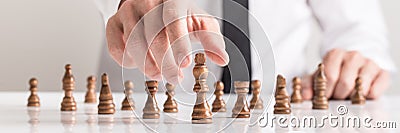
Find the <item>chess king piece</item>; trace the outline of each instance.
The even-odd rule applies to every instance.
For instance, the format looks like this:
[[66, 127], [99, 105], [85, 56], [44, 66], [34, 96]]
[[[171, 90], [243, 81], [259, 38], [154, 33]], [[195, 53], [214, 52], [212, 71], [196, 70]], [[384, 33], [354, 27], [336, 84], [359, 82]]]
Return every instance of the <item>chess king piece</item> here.
[[32, 78], [29, 80], [30, 90], [29, 88], [30, 92], [30, 95], [28, 99], [28, 103], [27, 106], [30, 107], [39, 107], [40, 105], [40, 100], [37, 94], [37, 90], [38, 90], [37, 86], [38, 82], [36, 78]]
[[65, 95], [61, 104], [61, 111], [76, 111], [77, 109], [75, 100], [73, 96], [73, 91], [75, 88], [75, 82], [74, 77], [72, 74], [72, 66], [69, 64], [68, 63], [65, 67], [65, 73], [62, 81], [63, 83], [63, 89], [65, 93]]
[[359, 77], [358, 77], [355, 82], [355, 89], [354, 87], [355, 92], [351, 97], [352, 104], [358, 104], [362, 105], [365, 104], [366, 99], [365, 98], [363, 94], [362, 81], [363, 80]]
[[89, 76], [87, 79], [87, 91], [85, 97], [85, 101], [83, 102], [88, 103], [95, 103], [97, 102], [96, 98], [96, 94], [95, 90], [96, 86], [96, 78], [93, 76]]
[[195, 61], [195, 65], [193, 69], [193, 75], [195, 79], [195, 84], [193, 88], [193, 91], [197, 94], [195, 103], [192, 114], [192, 123], [197, 124], [203, 124], [212, 123], [212, 115], [210, 107], [206, 99], [206, 94], [209, 90], [208, 85], [207, 87], [206, 81], [208, 74], [208, 69], [206, 65], [205, 66], [205, 61], [206, 59], [204, 54], [202, 53], [196, 53], [194, 61]]
[[294, 77], [292, 81], [293, 87], [292, 85], [293, 91], [293, 92], [291, 96], [291, 101], [289, 102], [294, 103], [302, 103], [303, 101], [301, 93], [301, 79], [297, 77], [295, 77], [295, 79]]
[[252, 88], [253, 96], [250, 102], [250, 109], [263, 109], [263, 102], [261, 98], [260, 99], [261, 83], [259, 80], [254, 80], [250, 83], [252, 84]]
[[148, 81], [146, 81], [146, 91], [148, 95], [146, 103], [144, 108], [143, 109], [143, 119], [159, 119], [160, 117], [160, 110], [158, 107], [157, 100], [156, 102], [155, 94], [157, 93], [158, 89], [158, 81], [152, 80]]
[[275, 102], [276, 102], [274, 106], [274, 114], [290, 114], [291, 112], [291, 108], [289, 98], [289, 96], [286, 90], [286, 80], [282, 75], [278, 75], [277, 78], [276, 88], [275, 95]]
[[102, 84], [100, 92], [98, 108], [98, 114], [114, 114], [115, 112], [115, 105], [113, 101], [113, 98], [111, 90], [109, 86], [109, 81], [108, 77], [106, 73], [103, 73], [101, 77], [101, 82]]
[[232, 117], [235, 118], [249, 118], [250, 116], [250, 109], [247, 103], [247, 97], [246, 99], [247, 94], [249, 91], [248, 86], [249, 88], [249, 82], [245, 81], [235, 81], [234, 83], [235, 91], [237, 95], [237, 99], [234, 107], [232, 110]]
[[215, 99], [213, 103], [212, 104], [212, 112], [226, 112], [226, 105], [222, 97], [223, 93], [224, 95], [223, 88], [224, 90], [224, 85], [222, 81], [218, 81], [214, 84], [215, 90], [214, 94], [216, 98]]
[[327, 81], [325, 75], [324, 69], [324, 65], [323, 64], [319, 64], [318, 67], [318, 69], [314, 76], [313, 82], [313, 86], [314, 92], [313, 91], [314, 96], [312, 101], [313, 105], [312, 109], [328, 109], [328, 99], [327, 99], [325, 91], [326, 91], [326, 83]]
[[176, 102], [174, 98], [175, 93], [174, 89], [175, 91], [175, 86], [169, 83], [166, 84], [167, 93], [166, 91], [167, 99], [164, 104], [164, 108], [163, 111], [169, 113], [177, 113], [178, 111], [177, 103]]
[[124, 84], [125, 88], [124, 93], [125, 93], [125, 97], [122, 103], [121, 111], [122, 110], [135, 110], [135, 102], [132, 97], [134, 85], [132, 81], [126, 81]]

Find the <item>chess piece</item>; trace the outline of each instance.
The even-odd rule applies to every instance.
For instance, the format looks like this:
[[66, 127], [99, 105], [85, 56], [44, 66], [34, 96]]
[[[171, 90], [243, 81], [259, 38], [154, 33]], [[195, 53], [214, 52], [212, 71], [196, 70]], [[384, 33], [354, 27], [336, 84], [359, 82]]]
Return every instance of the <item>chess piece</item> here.
[[222, 97], [223, 93], [224, 95], [223, 88], [224, 90], [224, 85], [222, 81], [218, 81], [214, 84], [215, 90], [214, 94], [216, 98], [215, 99], [213, 103], [212, 104], [212, 112], [226, 112], [226, 105]]
[[174, 98], [175, 93], [174, 88], [175, 90], [175, 86], [169, 83], [166, 84], [167, 93], [166, 91], [167, 99], [164, 104], [164, 108], [163, 111], [169, 113], [177, 113], [178, 111], [177, 103], [176, 102]]
[[359, 105], [365, 104], [366, 99], [365, 98], [363, 94], [362, 81], [363, 80], [359, 77], [358, 77], [355, 82], [355, 89], [354, 87], [355, 92], [354, 93], [351, 97], [352, 104], [361, 104]]
[[156, 102], [155, 94], [157, 93], [158, 89], [158, 81], [152, 80], [148, 81], [146, 81], [146, 91], [148, 95], [146, 103], [144, 108], [143, 109], [143, 119], [159, 119], [160, 115], [160, 110], [158, 107], [157, 100]]
[[97, 102], [96, 98], [96, 94], [95, 90], [96, 86], [96, 78], [93, 76], [89, 76], [87, 79], [87, 91], [85, 97], [85, 101], [83, 102], [88, 103], [95, 103]]
[[193, 91], [197, 94], [196, 96], [196, 100], [195, 104], [193, 108], [192, 117], [192, 123], [197, 124], [203, 124], [212, 123], [212, 115], [210, 107], [206, 99], [206, 94], [209, 90], [208, 85], [207, 87], [206, 81], [208, 74], [208, 69], [206, 65], [205, 66], [205, 61], [206, 59], [204, 54], [202, 53], [196, 53], [194, 61], [195, 61], [195, 65], [193, 69], [193, 75], [195, 79], [195, 84], [193, 88]]
[[249, 88], [249, 82], [245, 81], [235, 81], [234, 83], [235, 91], [237, 95], [237, 99], [234, 107], [232, 110], [232, 117], [235, 118], [249, 118], [250, 116], [250, 109], [247, 103], [247, 97], [246, 99], [247, 94], [249, 91], [248, 86]]
[[294, 103], [302, 103], [303, 101], [301, 93], [301, 79], [297, 77], [295, 77], [295, 79], [294, 77], [292, 81], [293, 87], [292, 85], [293, 91], [293, 92], [291, 96], [291, 101], [289, 102]]
[[274, 106], [274, 114], [290, 114], [291, 112], [291, 108], [289, 98], [289, 96], [286, 90], [286, 80], [282, 75], [278, 75], [277, 78], [276, 88], [275, 95], [275, 102], [276, 102]]
[[101, 87], [99, 99], [98, 110], [98, 114], [114, 114], [115, 112], [115, 105], [113, 101], [113, 98], [111, 90], [109, 86], [109, 81], [108, 77], [106, 73], [103, 73], [101, 79], [102, 86]]
[[324, 65], [323, 64], [319, 64], [318, 67], [318, 69], [314, 76], [313, 82], [314, 96], [312, 101], [313, 105], [312, 109], [328, 109], [328, 99], [327, 99], [325, 91], [326, 91], [326, 83], [327, 81], [325, 75], [324, 69]]
[[250, 109], [263, 109], [263, 102], [261, 98], [260, 99], [261, 83], [259, 80], [254, 80], [250, 83], [252, 84], [252, 88], [253, 96], [250, 102]]
[[61, 104], [61, 111], [76, 111], [77, 109], [75, 100], [73, 96], [73, 91], [75, 88], [75, 82], [74, 77], [72, 74], [72, 66], [69, 64], [68, 63], [65, 67], [65, 73], [62, 81], [63, 83], [63, 89], [65, 93], [65, 95]]
[[28, 103], [27, 106], [30, 107], [39, 107], [40, 105], [40, 100], [37, 94], [37, 90], [38, 90], [37, 86], [38, 82], [36, 78], [32, 78], [29, 80], [30, 90], [29, 88], [30, 92], [30, 95], [28, 99]]
[[133, 99], [132, 98], [133, 90], [134, 86], [133, 82], [129, 81], [126, 81], [124, 84], [125, 88], [124, 93], [125, 93], [125, 97], [122, 103], [121, 111], [122, 110], [135, 110], [135, 103]]

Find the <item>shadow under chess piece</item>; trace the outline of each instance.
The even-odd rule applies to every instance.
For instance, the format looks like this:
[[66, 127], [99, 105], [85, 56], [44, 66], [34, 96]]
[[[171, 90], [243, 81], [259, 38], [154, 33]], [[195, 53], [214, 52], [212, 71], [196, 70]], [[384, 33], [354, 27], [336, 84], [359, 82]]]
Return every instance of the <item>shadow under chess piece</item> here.
[[146, 91], [148, 95], [147, 100], [143, 109], [143, 119], [159, 119], [160, 117], [160, 110], [158, 107], [157, 100], [156, 102], [155, 94], [157, 93], [158, 89], [158, 81], [152, 80], [150, 81], [146, 81]]
[[178, 111], [177, 103], [176, 102], [174, 98], [175, 93], [174, 89], [175, 91], [175, 86], [169, 83], [166, 84], [167, 93], [166, 91], [167, 99], [164, 104], [164, 108], [163, 111], [167, 113], [177, 113]]
[[288, 94], [286, 90], [286, 80], [282, 75], [278, 75], [277, 78], [276, 88], [275, 95], [275, 102], [276, 102], [274, 106], [274, 114], [290, 114], [291, 112], [291, 108]]
[[365, 104], [365, 100], [366, 101], [364, 94], [363, 96], [362, 80], [360, 77], [358, 77], [355, 82], [355, 89], [354, 87], [355, 92], [354, 93], [351, 97], [352, 104], [357, 104], [361, 105]]
[[215, 89], [214, 96], [215, 94], [215, 99], [213, 103], [212, 104], [212, 112], [226, 112], [226, 105], [222, 97], [224, 93], [223, 91], [224, 87], [224, 85], [222, 81], [217, 81], [214, 85]]
[[102, 86], [100, 92], [98, 108], [98, 114], [114, 114], [115, 112], [115, 105], [113, 101], [113, 98], [111, 90], [109, 86], [109, 81], [108, 77], [106, 73], [103, 73], [103, 74], [101, 78], [102, 82]]
[[135, 110], [135, 102], [132, 97], [134, 85], [132, 81], [126, 81], [124, 84], [125, 88], [124, 93], [125, 93], [125, 97], [122, 103], [121, 111], [122, 110]]
[[292, 85], [293, 91], [293, 92], [291, 96], [291, 101], [289, 102], [294, 103], [302, 103], [303, 101], [301, 93], [301, 79], [297, 77], [295, 77], [295, 79], [294, 77], [292, 81], [293, 87]]
[[250, 109], [248, 105], [246, 96], [249, 91], [248, 86], [249, 88], [249, 84], [250, 85], [248, 81], [235, 81], [234, 83], [235, 91], [237, 95], [237, 99], [234, 107], [232, 110], [232, 117], [235, 118], [249, 118], [250, 116]]
[[65, 73], [62, 81], [63, 83], [63, 89], [65, 93], [65, 95], [61, 104], [61, 111], [76, 111], [77, 109], [75, 100], [73, 96], [73, 92], [75, 88], [75, 82], [74, 77], [72, 74], [72, 66], [69, 64], [68, 63], [65, 67]]
[[96, 78], [93, 76], [89, 76], [87, 79], [87, 91], [85, 97], [85, 101], [83, 102], [88, 103], [95, 103], [97, 102], [95, 89], [96, 87]]
[[328, 100], [326, 96], [326, 83], [327, 81], [325, 75], [324, 69], [324, 65], [323, 64], [319, 64], [318, 67], [318, 69], [313, 78], [314, 78], [313, 80], [314, 96], [312, 101], [313, 105], [312, 108], [315, 109], [328, 109]]
[[260, 89], [261, 85], [261, 82], [258, 80], [254, 80], [251, 82], [252, 86], [252, 90], [253, 96], [250, 102], [250, 109], [263, 109], [263, 102], [261, 98], [260, 97], [261, 87]]
[[28, 99], [28, 103], [27, 106], [30, 107], [40, 107], [40, 100], [37, 94], [37, 90], [38, 90], [37, 86], [38, 82], [36, 78], [32, 78], [29, 81], [30, 89], [29, 89], [30, 91], [30, 95]]

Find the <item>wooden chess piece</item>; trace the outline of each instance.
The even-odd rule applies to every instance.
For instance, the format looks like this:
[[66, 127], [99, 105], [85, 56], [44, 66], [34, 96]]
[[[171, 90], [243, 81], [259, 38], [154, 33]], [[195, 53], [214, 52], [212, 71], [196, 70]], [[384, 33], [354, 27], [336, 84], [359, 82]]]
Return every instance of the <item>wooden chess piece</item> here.
[[164, 104], [164, 108], [163, 111], [167, 113], [177, 113], [178, 111], [177, 103], [176, 102], [174, 98], [175, 93], [174, 89], [175, 91], [175, 86], [169, 83], [166, 84], [167, 93], [166, 91], [167, 99]]
[[223, 88], [224, 90], [224, 85], [222, 81], [218, 81], [214, 84], [215, 90], [214, 94], [216, 98], [215, 99], [213, 103], [212, 104], [212, 112], [226, 112], [226, 105], [222, 97], [223, 93], [224, 95]]
[[30, 89], [29, 89], [30, 91], [30, 95], [28, 99], [28, 103], [27, 106], [30, 107], [40, 107], [40, 100], [37, 94], [37, 90], [38, 90], [37, 86], [38, 82], [36, 78], [32, 78], [29, 81]]
[[249, 91], [249, 82], [247, 81], [235, 81], [234, 83], [235, 91], [237, 95], [237, 99], [234, 107], [232, 110], [232, 117], [235, 118], [249, 118], [250, 116], [250, 109], [248, 105], [246, 96]]
[[286, 80], [282, 75], [278, 75], [277, 78], [276, 88], [275, 95], [275, 102], [276, 102], [274, 106], [274, 114], [290, 114], [291, 112], [291, 108], [289, 98], [289, 96], [286, 90]]
[[158, 107], [157, 100], [156, 102], [155, 94], [157, 93], [158, 89], [158, 81], [152, 80], [148, 81], [146, 81], [146, 91], [148, 95], [146, 103], [144, 108], [143, 109], [143, 119], [159, 119], [160, 117], [160, 110]]
[[134, 85], [132, 81], [125, 81], [124, 85], [125, 87], [124, 94], [125, 92], [125, 97], [122, 103], [121, 111], [122, 110], [135, 110], [135, 102], [132, 97]]
[[98, 108], [98, 114], [114, 114], [115, 112], [115, 105], [113, 101], [113, 98], [111, 90], [109, 85], [109, 81], [108, 77], [106, 73], [103, 73], [101, 77], [102, 84], [100, 92]]
[[85, 101], [83, 102], [88, 103], [97, 103], [95, 88], [96, 88], [96, 78], [93, 76], [89, 76], [87, 79], [87, 91], [85, 97]]
[[261, 84], [260, 80], [254, 80], [251, 82], [252, 86], [252, 90], [253, 96], [250, 102], [250, 109], [263, 109], [263, 102], [261, 98], [260, 99]]
[[365, 100], [366, 101], [364, 94], [363, 96], [362, 80], [360, 77], [358, 77], [355, 82], [355, 89], [354, 87], [355, 92], [354, 93], [351, 97], [352, 104], [357, 104], [361, 105], [365, 104]]
[[289, 102], [294, 103], [302, 103], [303, 101], [301, 93], [301, 79], [297, 77], [295, 77], [295, 79], [294, 77], [292, 81], [293, 87], [292, 85], [293, 91], [293, 92], [291, 96], [291, 101]]
[[61, 104], [61, 111], [77, 111], [76, 102], [73, 96], [73, 91], [75, 88], [75, 82], [74, 77], [72, 74], [72, 66], [69, 64], [68, 63], [65, 67], [65, 73], [62, 81], [63, 83], [63, 89], [65, 93], [65, 95]]
[[316, 109], [328, 109], [328, 99], [327, 99], [325, 91], [326, 91], [326, 83], [327, 81], [325, 75], [324, 69], [324, 65], [323, 64], [319, 64], [318, 67], [318, 69], [315, 75], [314, 76], [313, 83], [314, 93], [313, 101], [312, 99], [313, 107], [311, 108]]
[[193, 90], [197, 95], [196, 101], [193, 109], [192, 116], [192, 123], [197, 124], [203, 124], [212, 123], [212, 115], [210, 107], [206, 99], [206, 94], [209, 90], [208, 85], [207, 87], [206, 81], [208, 74], [208, 69], [206, 65], [205, 66], [205, 61], [206, 59], [204, 54], [202, 53], [196, 53], [194, 61], [195, 61], [195, 65], [193, 69], [193, 75], [195, 79], [195, 84], [193, 88]]

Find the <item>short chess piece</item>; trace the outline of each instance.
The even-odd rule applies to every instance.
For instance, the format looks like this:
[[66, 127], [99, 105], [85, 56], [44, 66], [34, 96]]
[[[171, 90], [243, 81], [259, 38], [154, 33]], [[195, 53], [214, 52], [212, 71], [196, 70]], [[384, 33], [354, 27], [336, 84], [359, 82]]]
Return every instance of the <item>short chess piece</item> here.
[[73, 96], [73, 92], [75, 88], [75, 80], [73, 75], [72, 74], [72, 66], [69, 64], [68, 63], [65, 67], [65, 73], [62, 81], [63, 83], [63, 89], [65, 93], [65, 95], [61, 104], [61, 111], [77, 111], [76, 102]]
[[167, 99], [164, 104], [164, 108], [163, 111], [167, 113], [177, 113], [178, 111], [177, 103], [176, 102], [174, 98], [175, 93], [174, 89], [175, 91], [175, 86], [169, 83], [166, 84], [167, 93], [166, 91]]
[[278, 75], [277, 78], [276, 88], [275, 93], [275, 102], [276, 102], [274, 106], [274, 114], [290, 114], [291, 112], [291, 108], [289, 98], [289, 96], [286, 90], [286, 80], [282, 75]]
[[250, 83], [247, 81], [235, 81], [234, 83], [235, 91], [237, 95], [237, 97], [235, 105], [233, 109], [232, 110], [232, 117], [235, 118], [249, 118], [250, 116], [250, 109], [248, 105], [246, 96], [249, 91], [249, 87]]
[[85, 101], [83, 102], [88, 103], [97, 103], [95, 88], [96, 88], [96, 78], [93, 76], [89, 76], [87, 79], [87, 91], [85, 97]]
[[192, 123], [197, 124], [203, 124], [212, 123], [212, 114], [211, 109], [208, 103], [206, 98], [206, 94], [209, 90], [208, 86], [207, 86], [206, 82], [208, 75], [208, 69], [205, 63], [206, 58], [204, 54], [202, 53], [196, 53], [194, 61], [195, 61], [195, 65], [193, 69], [193, 75], [195, 79], [195, 84], [193, 88], [193, 91], [197, 94], [196, 96], [196, 100], [195, 104], [193, 108], [192, 117]]
[[224, 95], [223, 88], [224, 90], [224, 85], [222, 81], [218, 81], [214, 84], [215, 90], [214, 94], [216, 98], [215, 99], [213, 103], [212, 104], [212, 112], [226, 112], [226, 105], [222, 97], [223, 93]]
[[360, 77], [358, 77], [355, 82], [355, 89], [354, 87], [355, 92], [354, 93], [351, 97], [352, 104], [357, 104], [361, 105], [365, 104], [366, 99], [364, 95], [363, 96], [362, 80]]
[[292, 85], [293, 90], [292, 94], [290, 99], [292, 100], [289, 102], [294, 103], [302, 103], [303, 101], [301, 93], [301, 79], [297, 77], [295, 77], [295, 79], [294, 77], [292, 81], [293, 87]]
[[125, 95], [125, 97], [122, 103], [121, 111], [122, 110], [135, 110], [135, 102], [132, 97], [133, 93], [133, 91], [134, 85], [132, 81], [125, 81], [124, 85], [125, 89], [124, 91]]
[[152, 80], [148, 81], [146, 81], [146, 91], [148, 95], [147, 100], [143, 109], [143, 119], [159, 119], [160, 117], [160, 110], [157, 103], [155, 96], [158, 90], [158, 81]]
[[28, 103], [27, 106], [30, 107], [40, 107], [40, 100], [37, 94], [37, 90], [38, 90], [37, 86], [38, 82], [36, 78], [32, 78], [29, 81], [30, 89], [29, 89], [30, 91], [30, 95], [28, 99]]
[[114, 105], [112, 93], [109, 85], [109, 81], [108, 77], [106, 73], [103, 73], [101, 77], [101, 82], [102, 84], [100, 92], [98, 108], [98, 114], [114, 114], [115, 112], [115, 103]]
[[260, 97], [261, 88], [261, 84], [260, 80], [254, 80], [251, 82], [252, 86], [252, 90], [253, 96], [250, 102], [250, 109], [263, 109], [263, 102], [261, 98]]
[[328, 109], [328, 100], [326, 96], [326, 82], [327, 82], [324, 70], [324, 66], [323, 64], [319, 64], [318, 67], [318, 69], [313, 78], [313, 92], [314, 96], [312, 101], [313, 105], [312, 108], [315, 109]]

